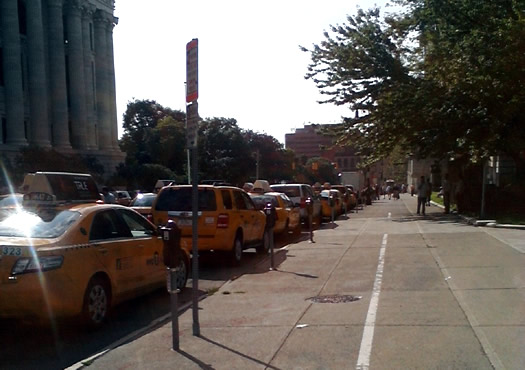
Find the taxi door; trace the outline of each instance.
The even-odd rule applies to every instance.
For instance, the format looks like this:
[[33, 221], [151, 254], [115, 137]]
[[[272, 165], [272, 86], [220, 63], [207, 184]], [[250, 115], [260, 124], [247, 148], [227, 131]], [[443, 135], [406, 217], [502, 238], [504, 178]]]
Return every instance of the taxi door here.
[[155, 228], [142, 216], [133, 211], [126, 209], [117, 209], [116, 211], [126, 224], [131, 233], [131, 239], [129, 240], [130, 248], [134, 249], [133, 253], [137, 261], [140, 274], [138, 278], [138, 282], [140, 286], [147, 285], [153, 285], [164, 282], [165, 277], [165, 271], [164, 264], [162, 260], [163, 247], [163, 243], [162, 239], [158, 237]]
[[94, 216], [91, 227], [89, 237], [90, 242], [93, 246], [97, 257], [104, 267], [109, 275], [117, 294], [129, 292], [137, 288], [141, 273], [140, 242], [131, 242], [132, 236], [129, 229], [119, 216], [114, 209], [106, 209], [99, 212]]
[[243, 192], [235, 190], [233, 190], [233, 196], [236, 209], [238, 213], [244, 234], [244, 241], [248, 243], [252, 242], [254, 239], [254, 235], [253, 225], [255, 220], [255, 216], [253, 212], [248, 209], [248, 205], [245, 198], [243, 196]]

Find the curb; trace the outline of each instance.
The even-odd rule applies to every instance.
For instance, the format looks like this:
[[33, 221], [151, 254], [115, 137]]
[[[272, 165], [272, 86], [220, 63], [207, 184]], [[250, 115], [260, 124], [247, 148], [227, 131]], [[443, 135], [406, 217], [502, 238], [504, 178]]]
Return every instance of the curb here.
[[[478, 227], [486, 227], [506, 229], [525, 230], [525, 225], [504, 224], [500, 224], [495, 221], [490, 219], [486, 220], [479, 220], [475, 218], [462, 215], [463, 214], [456, 214], [464, 220], [470, 225]], [[438, 203], [431, 201], [430, 203], [434, 206], [444, 209], [444, 206]]]

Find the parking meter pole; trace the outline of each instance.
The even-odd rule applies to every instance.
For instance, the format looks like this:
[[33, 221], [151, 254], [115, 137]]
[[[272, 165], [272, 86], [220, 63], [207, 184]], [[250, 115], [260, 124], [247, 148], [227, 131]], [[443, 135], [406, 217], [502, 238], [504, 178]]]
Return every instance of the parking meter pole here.
[[192, 157], [192, 305], [193, 327], [193, 336], [200, 336], [200, 328], [198, 312], [198, 281], [199, 277], [198, 270], [198, 167], [197, 169], [198, 161], [198, 155], [197, 148], [193, 148], [191, 151]]
[[269, 233], [271, 234], [269, 235], [270, 241], [270, 270], [274, 270], [275, 269], [274, 260], [274, 241], [273, 228], [270, 228]]
[[309, 197], [306, 201], [306, 205], [308, 217], [309, 237], [309, 241], [310, 243], [314, 243], [313, 236], [313, 210], [312, 199], [310, 198]]
[[331, 216], [331, 223], [334, 223], [335, 213], [334, 200], [333, 196], [330, 196], [329, 201], [330, 199]]
[[267, 203], [264, 209], [264, 212], [266, 216], [266, 232], [268, 232], [269, 241], [270, 245], [269, 247], [270, 251], [270, 270], [275, 270], [274, 263], [274, 246], [273, 229], [275, 225], [276, 219], [276, 212], [275, 208], [271, 203]]
[[170, 297], [170, 301], [172, 321], [172, 349], [177, 352], [180, 349], [179, 344], [179, 333], [178, 310], [178, 294], [180, 291], [176, 285], [176, 269], [170, 267], [169, 271], [170, 277], [170, 291], [169, 289]]

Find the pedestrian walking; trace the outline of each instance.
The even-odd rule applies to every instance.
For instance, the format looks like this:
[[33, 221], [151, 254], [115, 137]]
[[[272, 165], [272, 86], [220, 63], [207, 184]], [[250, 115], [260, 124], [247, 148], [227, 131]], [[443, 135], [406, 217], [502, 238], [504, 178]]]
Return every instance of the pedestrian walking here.
[[457, 212], [460, 213], [464, 212], [464, 184], [462, 175], [460, 173], [458, 181], [455, 186], [455, 197], [457, 209]]
[[426, 182], [427, 186], [427, 191], [426, 198], [427, 206], [430, 206], [431, 197], [432, 189], [432, 183], [430, 182], [430, 178], [427, 178]]
[[444, 213], [449, 215], [450, 211], [450, 205], [451, 187], [448, 172], [444, 177], [442, 185], [443, 196], [443, 200], [445, 209]]
[[418, 194], [417, 213], [419, 216], [420, 212], [421, 211], [422, 211], [422, 215], [425, 215], [426, 198], [427, 194], [427, 183], [425, 180], [425, 176], [421, 176], [420, 179], [418, 186]]

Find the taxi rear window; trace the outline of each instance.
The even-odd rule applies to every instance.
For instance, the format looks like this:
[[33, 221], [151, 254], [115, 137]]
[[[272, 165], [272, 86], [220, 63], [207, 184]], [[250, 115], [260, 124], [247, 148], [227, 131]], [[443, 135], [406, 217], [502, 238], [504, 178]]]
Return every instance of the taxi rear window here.
[[279, 192], [285, 193], [287, 196], [291, 198], [296, 197], [300, 197], [300, 190], [298, 186], [272, 186], [272, 190]]
[[[186, 187], [184, 188], [166, 188], [161, 192], [159, 193], [155, 209], [158, 211], [179, 211], [192, 212], [192, 187]], [[217, 209], [215, 192], [211, 189], [199, 189], [198, 194], [198, 211], [216, 211]]]
[[152, 205], [154, 200], [155, 200], [156, 194], [152, 194], [154, 195], [146, 195], [140, 196], [140, 195], [132, 201], [131, 206], [135, 206], [137, 207], [141, 206], [145, 207], [150, 206]]
[[42, 238], [56, 238], [60, 236], [74, 223], [80, 218], [80, 213], [73, 211], [66, 210], [57, 212], [52, 210], [44, 210], [37, 213], [29, 212], [25, 211], [13, 213], [0, 222], [0, 237], [7, 237]]

